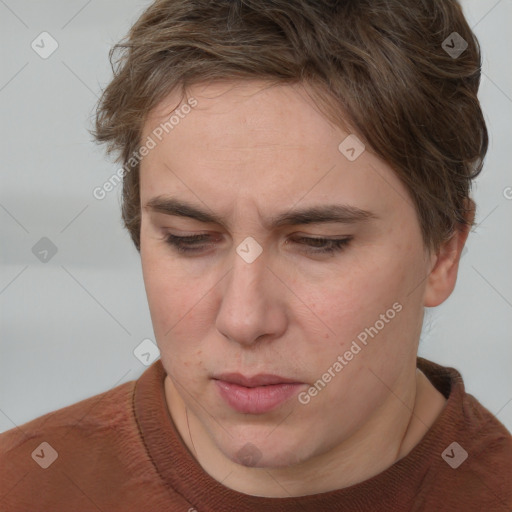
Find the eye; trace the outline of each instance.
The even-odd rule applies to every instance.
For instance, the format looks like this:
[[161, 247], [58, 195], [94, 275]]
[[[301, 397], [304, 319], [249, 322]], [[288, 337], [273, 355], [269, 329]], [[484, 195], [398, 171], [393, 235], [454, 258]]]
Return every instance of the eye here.
[[328, 254], [333, 255], [338, 252], [341, 252], [349, 243], [352, 239], [352, 237], [347, 237], [338, 239], [303, 237], [299, 237], [294, 240], [300, 240], [303, 244], [308, 246], [307, 252], [313, 254]]
[[201, 247], [197, 247], [200, 242], [206, 241], [211, 237], [206, 234], [202, 234], [182, 237], [168, 234], [166, 238], [166, 243], [172, 246], [173, 249], [180, 253], [196, 253], [201, 251]]
[[[310, 254], [322, 254], [333, 255], [343, 250], [351, 241], [353, 237], [348, 237], [336, 239], [314, 237], [298, 237], [292, 240], [300, 245], [306, 245], [308, 250], [304, 251]], [[166, 243], [170, 245], [177, 252], [181, 254], [196, 254], [201, 252], [212, 245], [211, 236], [207, 234], [202, 234], [182, 237], [168, 234], [166, 238]], [[286, 245], [290, 242], [286, 240]], [[204, 242], [210, 242], [205, 245]]]

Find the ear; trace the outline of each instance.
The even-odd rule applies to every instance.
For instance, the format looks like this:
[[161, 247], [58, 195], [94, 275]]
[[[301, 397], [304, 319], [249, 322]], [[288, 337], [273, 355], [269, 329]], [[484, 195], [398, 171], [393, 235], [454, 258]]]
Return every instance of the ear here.
[[461, 224], [457, 225], [454, 233], [447, 241], [443, 242], [432, 258], [433, 267], [429, 275], [425, 289], [424, 304], [425, 307], [434, 307], [439, 305], [445, 301], [452, 293], [456, 283], [460, 258], [463, 249], [475, 217], [475, 204], [471, 199], [467, 199], [467, 217], [468, 225]]

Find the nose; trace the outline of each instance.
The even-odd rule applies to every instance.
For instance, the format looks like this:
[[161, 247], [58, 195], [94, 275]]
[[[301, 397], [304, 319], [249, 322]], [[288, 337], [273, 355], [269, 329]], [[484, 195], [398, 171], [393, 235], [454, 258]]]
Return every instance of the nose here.
[[250, 262], [235, 251], [232, 258], [232, 268], [220, 285], [220, 305], [216, 320], [216, 327], [220, 333], [233, 342], [249, 347], [264, 339], [273, 339], [282, 335], [285, 328], [286, 320], [284, 298], [286, 296], [282, 282], [277, 278], [269, 267], [267, 255], [264, 250], [255, 260]]

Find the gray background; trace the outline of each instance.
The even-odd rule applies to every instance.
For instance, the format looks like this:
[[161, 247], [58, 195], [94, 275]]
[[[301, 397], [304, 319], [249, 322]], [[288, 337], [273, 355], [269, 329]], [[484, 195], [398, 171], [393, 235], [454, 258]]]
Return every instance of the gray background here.
[[[109, 48], [123, 36], [148, 3], [135, 0], [78, 0], [56, 1], [0, 0], [1, 67], [0, 72], [1, 146], [2, 162], [0, 202], [1, 244], [0, 309], [0, 432], [138, 377], [146, 368], [132, 353], [144, 338], [154, 339], [138, 255], [120, 221], [120, 186], [101, 201], [93, 198], [92, 189], [103, 184], [119, 167], [105, 158], [103, 148], [94, 145], [86, 129], [91, 127], [96, 99], [112, 75], [107, 57]], [[447, 302], [427, 313], [419, 355], [460, 369], [468, 390], [512, 430], [512, 291], [510, 222], [512, 210], [511, 140], [512, 98], [511, 45], [512, 0], [462, 0], [465, 12], [483, 47], [484, 67], [481, 98], [491, 136], [490, 149], [484, 170], [473, 192], [478, 205], [478, 228], [472, 233], [462, 261], [456, 290]], [[43, 60], [30, 45], [44, 30], [51, 34], [59, 46], [51, 56]], [[44, 236], [57, 247], [57, 253], [46, 262], [38, 260], [31, 249]]]

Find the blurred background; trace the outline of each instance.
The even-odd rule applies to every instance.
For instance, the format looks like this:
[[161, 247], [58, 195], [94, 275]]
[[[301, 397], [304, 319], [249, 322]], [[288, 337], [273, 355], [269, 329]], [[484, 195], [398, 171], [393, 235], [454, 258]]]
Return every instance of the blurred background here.
[[[92, 195], [120, 166], [106, 159], [103, 148], [92, 143], [88, 129], [92, 128], [94, 108], [101, 91], [111, 78], [108, 49], [124, 35], [150, 2], [137, 0], [0, 0], [1, 67], [0, 72], [1, 151], [0, 198], [0, 433], [39, 416], [138, 378], [157, 354], [153, 349], [154, 338], [138, 255], [120, 219], [120, 186], [100, 200]], [[481, 100], [490, 132], [490, 147], [485, 166], [474, 188], [478, 226], [471, 234], [461, 262], [457, 286], [451, 297], [440, 307], [427, 310], [419, 355], [460, 370], [468, 390], [512, 431], [512, 274], [509, 267], [512, 260], [512, 121], [512, 69], [510, 65], [512, 0], [461, 0], [465, 13], [481, 44], [484, 58]]]

